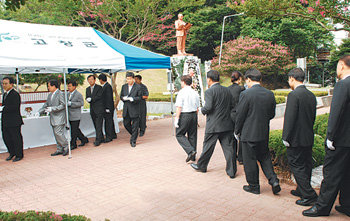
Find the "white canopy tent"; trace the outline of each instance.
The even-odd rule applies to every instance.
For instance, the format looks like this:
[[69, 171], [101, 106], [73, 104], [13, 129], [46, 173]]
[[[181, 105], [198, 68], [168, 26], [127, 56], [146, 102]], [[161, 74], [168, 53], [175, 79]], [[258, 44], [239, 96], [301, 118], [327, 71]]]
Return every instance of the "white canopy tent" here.
[[[171, 70], [170, 57], [165, 56], [148, 51], [122, 42], [92, 28], [88, 27], [77, 27], [46, 25], [17, 22], [4, 20], [0, 20], [0, 74], [20, 74], [43, 73], [64, 73], [64, 87], [65, 97], [67, 100], [66, 79], [66, 74], [71, 73], [99, 73], [104, 72], [110, 73], [131, 70], [156, 69], [166, 69]], [[67, 123], [68, 121], [68, 107], [66, 106]], [[69, 157], [71, 157], [70, 142], [69, 145]]]

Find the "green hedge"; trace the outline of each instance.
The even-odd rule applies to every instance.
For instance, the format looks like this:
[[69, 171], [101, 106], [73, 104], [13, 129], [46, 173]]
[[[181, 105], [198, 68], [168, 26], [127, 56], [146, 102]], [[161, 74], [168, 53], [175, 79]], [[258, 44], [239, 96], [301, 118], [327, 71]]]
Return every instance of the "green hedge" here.
[[[280, 166], [283, 170], [289, 170], [288, 162], [287, 157], [286, 151], [287, 149], [284, 145], [282, 141], [282, 130], [274, 130], [270, 132], [269, 139], [269, 147], [272, 157], [273, 164], [276, 165]], [[313, 151], [313, 166], [316, 167], [323, 164], [325, 153], [324, 138], [319, 135], [315, 134], [314, 140]]]
[[319, 135], [325, 139], [326, 137], [328, 124], [328, 120], [329, 114], [327, 113], [328, 114], [319, 115], [316, 117], [314, 125], [314, 132]]
[[[287, 97], [288, 95], [291, 91], [274, 91], [273, 89], [272, 93], [273, 92], [275, 96], [283, 96]], [[328, 91], [312, 91], [311, 89], [312, 94], [313, 92], [315, 96], [318, 97], [326, 96], [328, 95]]]
[[0, 220], [3, 221], [15, 221], [19, 220], [28, 221], [88, 221], [92, 220], [82, 215], [76, 216], [77, 215], [64, 214], [60, 215], [53, 212], [48, 211], [48, 212], [37, 211], [17, 212], [19, 211], [9, 212], [0, 211]]
[[275, 96], [276, 104], [286, 103], [284, 102], [286, 102], [286, 97], [284, 96]]
[[[170, 93], [169, 95], [164, 95], [161, 93], [151, 93], [148, 98], [147, 101], [160, 102], [169, 102], [171, 101], [171, 97]], [[174, 103], [176, 99], [176, 95], [174, 93], [173, 98]]]

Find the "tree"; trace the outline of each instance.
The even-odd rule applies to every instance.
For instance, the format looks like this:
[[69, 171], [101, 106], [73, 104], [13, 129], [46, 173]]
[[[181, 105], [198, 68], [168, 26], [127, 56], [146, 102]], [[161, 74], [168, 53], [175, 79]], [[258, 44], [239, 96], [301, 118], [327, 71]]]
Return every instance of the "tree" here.
[[290, 50], [294, 59], [303, 57], [316, 56], [316, 49], [323, 46], [331, 47], [333, 38], [330, 32], [326, 31], [311, 21], [300, 18], [291, 18], [259, 19], [252, 17], [248, 17], [243, 20], [242, 19], [241, 36], [247, 36], [264, 40], [270, 41], [275, 44], [287, 46]]
[[[314, 22], [326, 30], [331, 31], [345, 30], [350, 31], [350, 12], [349, 8], [350, 0], [342, 0], [340, 1], [332, 0], [261, 0], [228, 0], [228, 6], [239, 12], [244, 12], [248, 16], [260, 18], [293, 17], [298, 17], [309, 20]], [[329, 18], [333, 24], [339, 23], [345, 26], [341, 28], [338, 28], [330, 24]]]
[[342, 43], [337, 50], [335, 50], [331, 51], [330, 61], [327, 66], [327, 68], [331, 76], [333, 76], [333, 79], [335, 79], [336, 75], [336, 70], [337, 64], [341, 56], [342, 57], [344, 55], [350, 54], [350, 38], [346, 38], [348, 39], [344, 39]]
[[[281, 81], [286, 72], [294, 66], [289, 50], [287, 47], [274, 44], [268, 41], [247, 37], [245, 37], [227, 42], [223, 45], [221, 65], [218, 64], [218, 56], [213, 59], [213, 68], [220, 71], [228, 77], [235, 70], [244, 72], [250, 68], [257, 68], [263, 75], [263, 81], [268, 86], [274, 88], [286, 85], [287, 80]], [[219, 47], [218, 46], [215, 51], [217, 55], [219, 52]]]

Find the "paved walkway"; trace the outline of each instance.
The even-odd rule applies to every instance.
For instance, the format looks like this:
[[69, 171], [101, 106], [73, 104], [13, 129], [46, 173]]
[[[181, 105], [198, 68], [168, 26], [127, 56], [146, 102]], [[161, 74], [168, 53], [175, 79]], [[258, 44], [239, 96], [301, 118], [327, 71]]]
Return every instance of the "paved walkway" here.
[[[171, 119], [149, 121], [145, 137], [140, 138], [136, 148], [130, 148], [128, 136], [123, 128], [116, 141], [95, 148], [91, 142], [86, 146], [73, 151], [73, 159], [61, 156], [51, 157], [50, 153], [54, 152], [54, 146], [36, 148], [25, 151], [25, 157], [22, 161], [15, 163], [4, 161], [8, 154], [0, 154], [0, 210], [8, 211], [15, 210], [24, 211], [28, 210], [53, 211], [60, 213], [82, 214], [94, 220], [103, 220], [107, 218], [111, 220], [242, 220], [308, 220], [300, 214], [305, 207], [296, 206], [295, 202], [297, 198], [290, 195], [289, 191], [295, 187], [283, 183], [280, 195], [274, 196], [265, 178], [261, 175], [261, 195], [255, 195], [244, 192], [241, 187], [246, 183], [242, 166], [239, 167], [236, 179], [230, 179], [224, 171], [225, 163], [221, 148], [217, 146], [206, 174], [195, 172], [185, 161], [186, 155], [176, 141], [171, 132]], [[330, 217], [312, 219], [315, 220], [349, 220], [344, 216], [333, 210]], [[201, 116], [198, 141], [199, 151], [201, 151], [204, 131], [204, 118]], [[281, 118], [272, 122], [271, 127], [276, 129], [281, 127]]]

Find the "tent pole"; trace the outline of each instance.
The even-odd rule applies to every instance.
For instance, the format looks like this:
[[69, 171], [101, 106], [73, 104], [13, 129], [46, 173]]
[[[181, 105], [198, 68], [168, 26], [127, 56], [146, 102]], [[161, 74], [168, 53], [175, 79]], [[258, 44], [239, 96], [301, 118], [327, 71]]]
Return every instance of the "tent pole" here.
[[70, 139], [71, 141], [70, 132], [69, 122], [68, 107], [67, 90], [66, 77], [67, 72], [68, 74], [68, 69], [65, 68], [64, 71], [64, 91], [65, 103], [66, 119], [66, 130], [68, 131], [67, 136], [68, 145], [69, 155], [68, 159], [72, 159], [71, 150]]
[[171, 96], [171, 108], [172, 124], [172, 133], [174, 137], [175, 135], [174, 119], [173, 104], [173, 86], [172, 77], [172, 73], [171, 69], [168, 69], [168, 73], [170, 86]]

